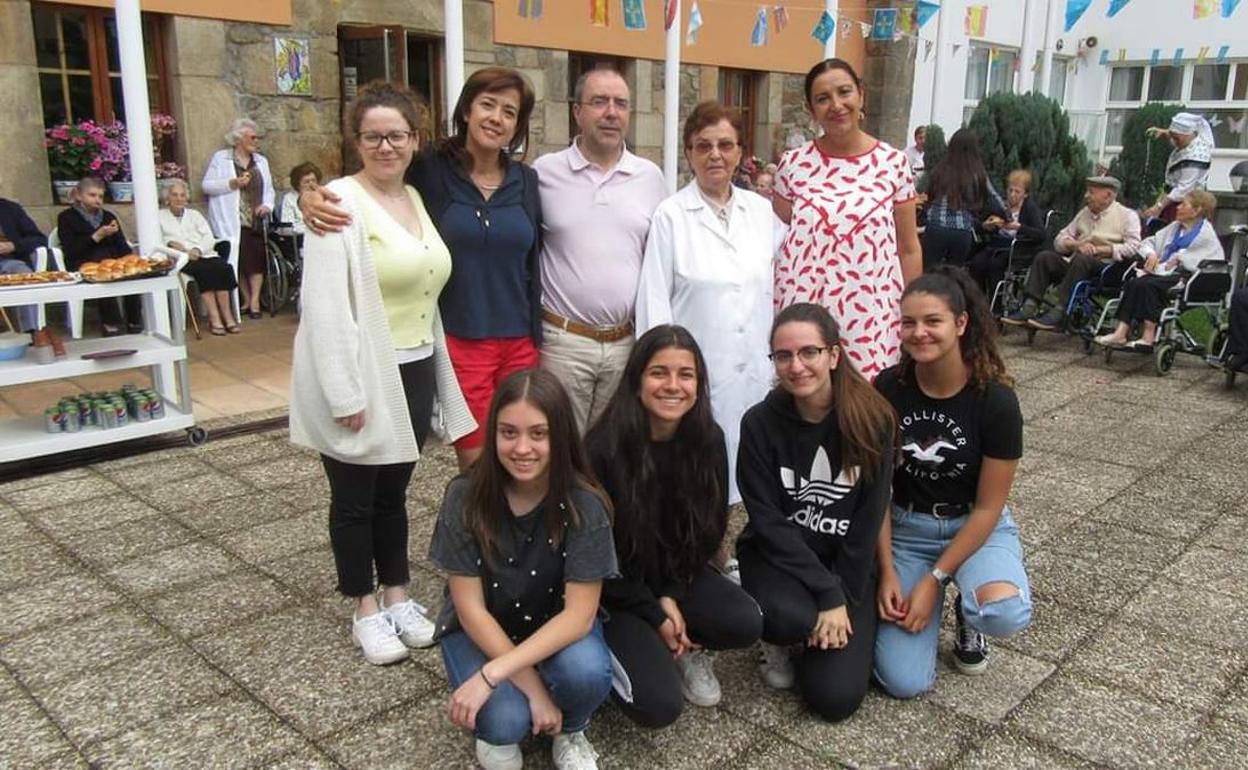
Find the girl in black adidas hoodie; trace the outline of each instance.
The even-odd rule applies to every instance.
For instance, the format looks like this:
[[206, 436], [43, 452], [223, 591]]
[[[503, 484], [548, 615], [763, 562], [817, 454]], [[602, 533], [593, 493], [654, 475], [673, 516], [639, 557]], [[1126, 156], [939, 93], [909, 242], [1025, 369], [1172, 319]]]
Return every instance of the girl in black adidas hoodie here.
[[[894, 410], [854, 369], [841, 346], [838, 326], [823, 306], [803, 302], [784, 309], [773, 322], [770, 353], [780, 385], [742, 419], [737, 479], [749, 519], [737, 545], [743, 587], [757, 600], [764, 612], [762, 677], [771, 686], [784, 689], [796, 683], [806, 703], [823, 718], [837, 722], [854, 713], [864, 696], [869, 681], [876, 626], [874, 546], [889, 502], [896, 430]], [[789, 653], [794, 645], [803, 650], [794, 662]]]

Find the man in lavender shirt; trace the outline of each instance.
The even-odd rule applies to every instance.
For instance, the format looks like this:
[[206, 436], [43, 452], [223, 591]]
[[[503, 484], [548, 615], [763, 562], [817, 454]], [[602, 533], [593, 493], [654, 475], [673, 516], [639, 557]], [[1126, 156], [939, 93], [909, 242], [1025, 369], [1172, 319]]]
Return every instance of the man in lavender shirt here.
[[541, 258], [543, 321], [542, 366], [556, 375], [569, 392], [581, 431], [585, 431], [602, 412], [618, 384], [632, 345], [634, 306], [651, 214], [667, 193], [662, 173], [654, 163], [636, 156], [624, 146], [631, 108], [629, 87], [618, 72], [598, 68], [582, 75], [573, 91], [573, 112], [579, 132], [569, 149], [539, 157], [534, 164], [539, 176], [543, 221], [543, 244]]

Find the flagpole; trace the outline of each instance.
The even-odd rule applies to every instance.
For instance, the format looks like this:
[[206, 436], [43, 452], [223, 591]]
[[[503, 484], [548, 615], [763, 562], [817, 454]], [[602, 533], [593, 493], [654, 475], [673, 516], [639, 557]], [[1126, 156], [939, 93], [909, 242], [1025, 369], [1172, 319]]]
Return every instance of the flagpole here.
[[[836, 54], [836, 41], [838, 36], [836, 33], [836, 26], [834, 26], [833, 32], [827, 39], [824, 44], [824, 59], [834, 58]], [[837, 19], [838, 0], [825, 0], [825, 10], [833, 19]]]
[[674, 193], [677, 188], [678, 157], [679, 85], [679, 76], [681, 52], [681, 26], [682, 12], [680, 0], [670, 0], [675, 4], [674, 21], [665, 33], [665, 54], [664, 87], [665, 91], [664, 112], [663, 167], [668, 193]]
[[1060, 9], [1060, 3], [1056, 3], [1052, 0], [1048, 0], [1046, 11], [1047, 17], [1045, 25], [1045, 33], [1044, 46], [1041, 60], [1040, 81], [1036, 86], [1035, 91], [1051, 98], [1050, 86], [1056, 31], [1059, 23], [1056, 17]]
[[444, 0], [445, 32], [445, 120], [449, 134], [454, 131], [454, 110], [463, 86], [464, 74], [463, 0]]
[[943, 101], [940, 97], [940, 92], [943, 63], [947, 48], [947, 38], [950, 28], [946, 21], [946, 17], [950, 15], [947, 7], [951, 0], [943, 0], [937, 14], [936, 52], [933, 67], [933, 79], [931, 105], [929, 115], [929, 124], [939, 124], [937, 113], [938, 107]]

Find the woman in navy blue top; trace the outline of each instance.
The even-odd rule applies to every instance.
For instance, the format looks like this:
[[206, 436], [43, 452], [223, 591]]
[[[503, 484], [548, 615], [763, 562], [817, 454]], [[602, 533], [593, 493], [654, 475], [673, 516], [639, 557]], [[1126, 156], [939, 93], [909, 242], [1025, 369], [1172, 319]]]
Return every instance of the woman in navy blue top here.
[[[540, 253], [541, 219], [536, 172], [511, 158], [527, 143], [534, 93], [521, 74], [508, 68], [488, 67], [474, 73], [465, 84], [455, 109], [453, 134], [422, 155], [410, 167], [406, 178], [420, 191], [435, 224], [452, 255], [453, 271], [439, 301], [450, 357], [471, 412], [483, 427], [495, 386], [513, 372], [537, 366], [540, 337], [540, 281], [538, 259]], [[461, 468], [466, 468], [480, 453], [484, 438], [481, 429], [455, 442]]]

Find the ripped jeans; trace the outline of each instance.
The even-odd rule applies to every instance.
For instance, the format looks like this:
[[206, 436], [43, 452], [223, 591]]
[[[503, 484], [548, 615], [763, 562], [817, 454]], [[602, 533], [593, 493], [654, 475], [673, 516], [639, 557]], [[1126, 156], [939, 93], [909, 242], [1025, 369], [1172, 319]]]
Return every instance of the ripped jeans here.
[[[953, 577], [960, 593], [963, 617], [971, 627], [990, 637], [1006, 637], [1026, 628], [1031, 619], [1032, 604], [1017, 527], [1007, 506], [1003, 510], [997, 525], [983, 545], [960, 566]], [[875, 678], [889, 694], [899, 698], [910, 698], [929, 690], [935, 684], [939, 630], [944, 597], [942, 592], [933, 611], [932, 620], [921, 633], [911, 634], [893, 623], [881, 621], [877, 631], [874, 667]], [[914, 585], [927, 574], [969, 517], [942, 519], [894, 506], [892, 514], [892, 550], [895, 568], [904, 595], [908, 596]], [[1018, 595], [980, 606], [976, 597], [976, 591], [987, 583], [1009, 583], [1017, 587]]]

